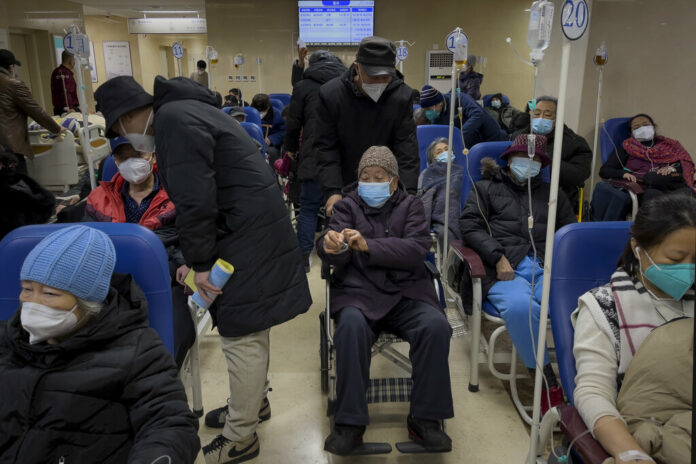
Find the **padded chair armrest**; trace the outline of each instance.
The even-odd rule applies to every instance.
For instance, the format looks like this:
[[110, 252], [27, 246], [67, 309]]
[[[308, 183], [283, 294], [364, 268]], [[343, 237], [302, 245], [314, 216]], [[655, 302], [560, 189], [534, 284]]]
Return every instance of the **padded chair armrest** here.
[[429, 261], [425, 261], [424, 263], [426, 268], [429, 272], [433, 278], [440, 278], [440, 273], [435, 264]]
[[462, 242], [457, 240], [450, 243], [450, 247], [469, 268], [471, 277], [474, 278], [483, 278], [486, 274], [485, 268], [479, 255], [472, 249], [464, 246]]
[[331, 277], [331, 273], [332, 271], [331, 266], [328, 262], [324, 261], [322, 261], [321, 266], [321, 276], [322, 280], [329, 280]]
[[616, 187], [620, 188], [624, 188], [636, 194], [643, 194], [643, 187], [637, 183], [626, 180], [616, 179], [611, 179], [607, 181], [607, 182]]
[[560, 426], [561, 430], [571, 441], [577, 439], [572, 447], [586, 464], [600, 464], [606, 459], [611, 457], [603, 448], [599, 442], [595, 440], [589, 432], [583, 420], [574, 406], [566, 405], [560, 407], [561, 417], [561, 421]]

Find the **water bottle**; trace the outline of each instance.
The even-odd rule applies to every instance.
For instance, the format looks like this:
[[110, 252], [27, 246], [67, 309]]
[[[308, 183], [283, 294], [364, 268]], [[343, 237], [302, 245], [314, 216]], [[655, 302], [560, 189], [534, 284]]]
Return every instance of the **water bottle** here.
[[540, 61], [543, 57], [543, 51], [548, 48], [551, 36], [554, 8], [553, 3], [547, 0], [535, 0], [531, 7], [527, 38], [527, 42], [532, 51], [530, 54], [533, 62]]
[[[233, 273], [235, 268], [232, 265], [221, 259], [218, 259], [210, 272], [209, 278], [208, 279], [211, 284], [219, 288], [223, 288]], [[211, 304], [205, 301], [200, 294], [201, 289], [197, 289], [191, 297], [196, 304], [202, 308], [208, 309]], [[215, 299], [217, 295], [211, 295], [206, 293], [207, 297], [213, 300]]]

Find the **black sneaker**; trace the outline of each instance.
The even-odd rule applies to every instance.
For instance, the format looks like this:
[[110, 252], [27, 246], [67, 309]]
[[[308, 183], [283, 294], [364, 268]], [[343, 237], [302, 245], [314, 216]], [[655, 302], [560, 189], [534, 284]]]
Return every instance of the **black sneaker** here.
[[451, 439], [444, 431], [439, 421], [435, 421], [415, 418], [409, 415], [407, 419], [407, 425], [409, 433], [409, 438], [425, 447], [430, 452], [449, 452], [452, 448], [452, 443]]
[[324, 450], [337, 455], [343, 456], [350, 455], [352, 450], [363, 443], [363, 434], [365, 430], [365, 426], [360, 426], [335, 424], [332, 432], [325, 441]]
[[[223, 428], [225, 424], [228, 406], [224, 406], [210, 411], [205, 417], [205, 426], [212, 428]], [[267, 421], [271, 418], [271, 411], [269, 399], [264, 397], [259, 413], [259, 423]]]
[[306, 273], [309, 273], [311, 269], [311, 253], [304, 253], [303, 256], [303, 261]]
[[252, 459], [258, 456], [260, 449], [258, 437], [255, 433], [245, 440], [240, 442], [234, 442], [226, 438], [222, 435], [218, 435], [209, 445], [203, 447], [203, 451], [206, 464], [234, 464], [244, 462]]

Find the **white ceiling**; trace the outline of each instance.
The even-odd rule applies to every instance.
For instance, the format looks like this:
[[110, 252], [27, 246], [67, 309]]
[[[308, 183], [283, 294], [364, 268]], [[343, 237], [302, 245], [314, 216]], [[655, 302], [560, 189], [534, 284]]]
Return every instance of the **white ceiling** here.
[[[194, 16], [197, 12], [201, 17], [205, 17], [205, 0], [112, 0], [71, 0], [84, 5], [84, 15], [111, 15], [124, 17], [128, 18], [141, 17], [145, 14], [154, 17], [165, 15], [169, 17], [176, 16]], [[181, 11], [185, 13], [143, 13], [143, 11]]]

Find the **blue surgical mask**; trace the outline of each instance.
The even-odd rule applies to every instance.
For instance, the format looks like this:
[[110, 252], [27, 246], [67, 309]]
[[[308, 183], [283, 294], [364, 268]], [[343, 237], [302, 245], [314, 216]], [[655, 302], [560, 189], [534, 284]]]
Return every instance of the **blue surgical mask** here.
[[450, 153], [449, 151], [445, 151], [436, 156], [436, 161], [438, 162], [442, 162], [446, 163], [448, 160]]
[[550, 133], [553, 128], [553, 120], [542, 118], [532, 118], [532, 126], [534, 134], [546, 135]]
[[536, 177], [539, 173], [541, 168], [541, 163], [530, 159], [531, 158], [516, 157], [512, 159], [509, 165], [510, 170], [518, 180], [523, 181]]
[[[656, 264], [645, 250], [642, 250], [651, 262], [653, 264], [642, 274], [654, 285], [677, 301], [681, 300], [685, 293], [693, 284], [695, 279], [696, 265], [692, 263], [666, 264]], [[636, 246], [636, 251], [640, 257], [641, 248]]]
[[389, 182], [374, 183], [370, 182], [359, 182], [358, 187], [358, 195], [370, 206], [374, 208], [379, 208], [383, 206], [391, 196], [390, 188], [391, 178]]
[[498, 100], [494, 100], [491, 102], [491, 106], [495, 108], [500, 108], [501, 106], [501, 102]]
[[440, 114], [437, 110], [431, 109], [425, 111], [425, 115], [428, 120], [432, 122], [438, 118]]

